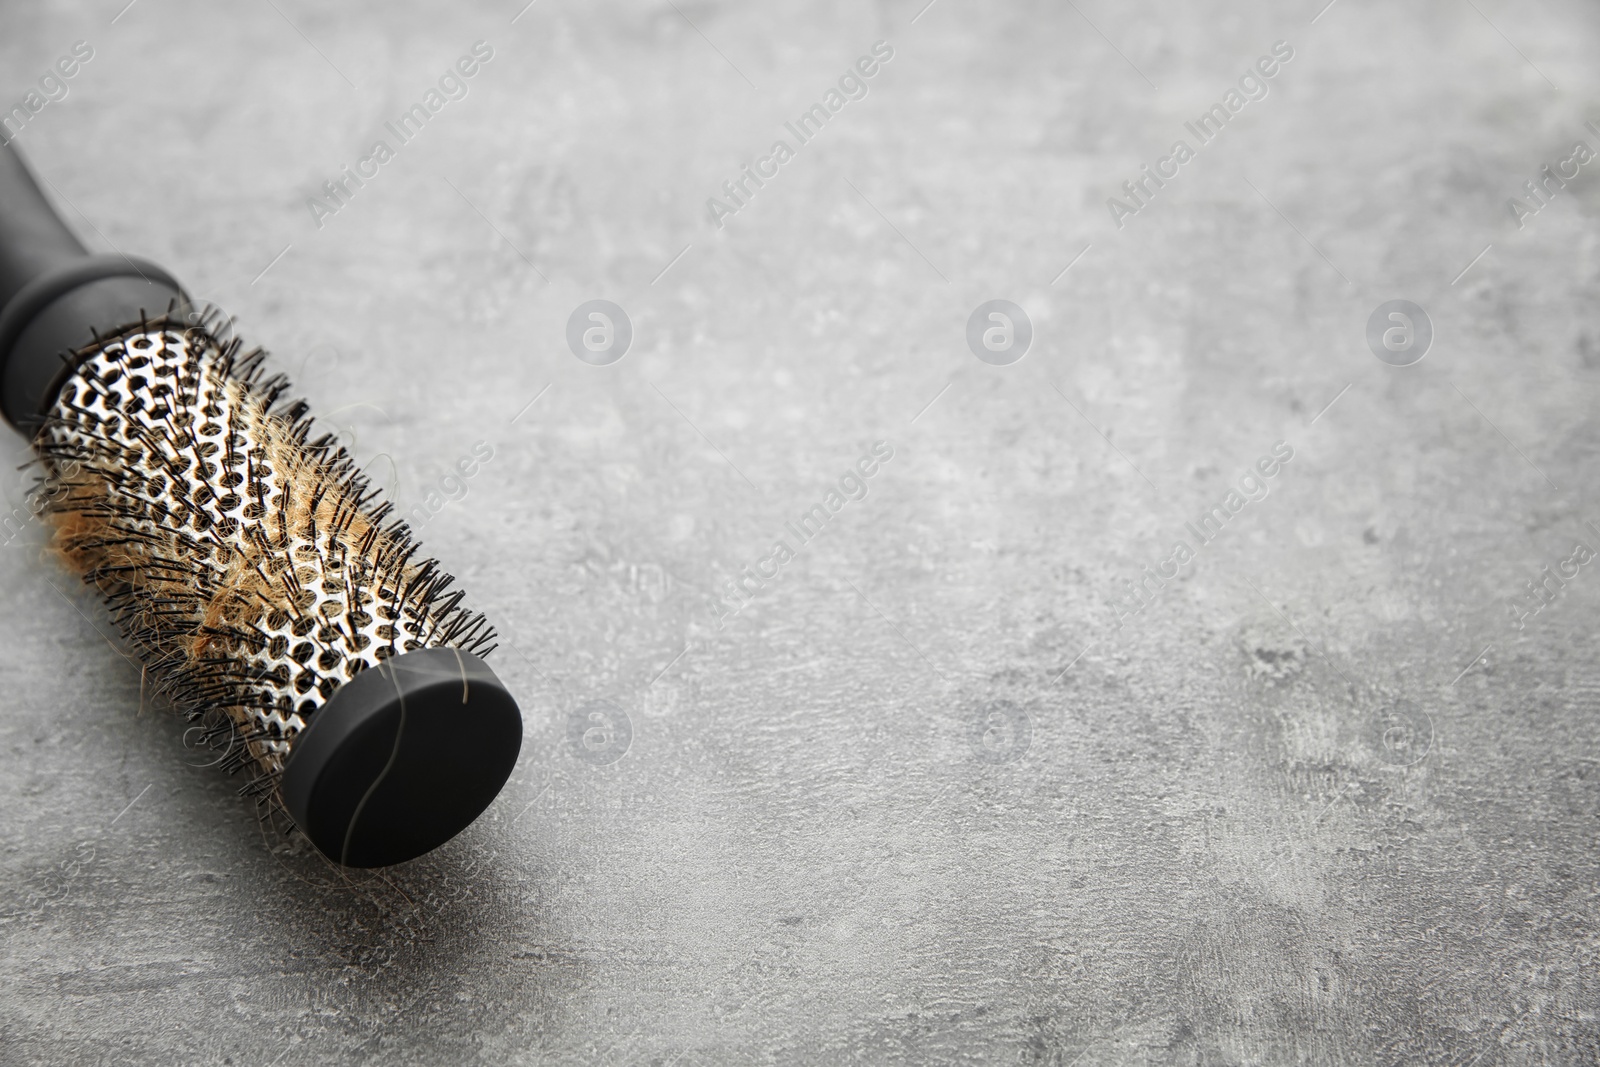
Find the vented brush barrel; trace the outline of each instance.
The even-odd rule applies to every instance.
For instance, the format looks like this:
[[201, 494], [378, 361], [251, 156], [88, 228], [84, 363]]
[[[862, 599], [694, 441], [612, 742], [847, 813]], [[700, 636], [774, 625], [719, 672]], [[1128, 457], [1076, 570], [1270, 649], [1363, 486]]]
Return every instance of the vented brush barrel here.
[[515, 702], [479, 655], [492, 651], [493, 633], [482, 616], [468, 612], [435, 561], [416, 559], [417, 546], [331, 436], [310, 440], [305, 404], [280, 404], [286, 381], [262, 375], [262, 353], [217, 340], [168, 273], [144, 261], [89, 256], [57, 219], [12, 148], [0, 152], [0, 408], [12, 425], [30, 436], [44, 464], [43, 507], [63, 558], [104, 595], [120, 628], [167, 695], [227, 748], [230, 765], [255, 771], [250, 789], [280, 804], [322, 853], [349, 866], [380, 866], [413, 858], [456, 835], [488, 806], [510, 775], [520, 747], [521, 718]]

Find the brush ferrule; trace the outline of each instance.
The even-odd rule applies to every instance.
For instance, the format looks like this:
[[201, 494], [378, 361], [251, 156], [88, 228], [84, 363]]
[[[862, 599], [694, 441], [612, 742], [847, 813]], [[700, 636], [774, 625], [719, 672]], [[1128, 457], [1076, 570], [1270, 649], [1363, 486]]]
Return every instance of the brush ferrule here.
[[74, 355], [93, 342], [96, 329], [107, 334], [126, 324], [166, 313], [187, 312], [188, 300], [178, 283], [168, 272], [146, 260], [115, 255], [80, 258], [35, 277], [15, 293], [0, 312], [0, 414], [16, 429], [30, 436], [50, 410], [61, 387], [77, 367]]

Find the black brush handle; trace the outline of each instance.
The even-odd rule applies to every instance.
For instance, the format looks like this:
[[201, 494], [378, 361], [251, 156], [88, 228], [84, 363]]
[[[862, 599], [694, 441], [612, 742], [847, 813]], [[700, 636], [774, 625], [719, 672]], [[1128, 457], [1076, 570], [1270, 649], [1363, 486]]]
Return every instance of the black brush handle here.
[[8, 144], [0, 154], [0, 308], [37, 277], [77, 262], [88, 255], [88, 251], [51, 208], [17, 151]]
[[31, 435], [55, 400], [61, 385], [74, 369], [70, 354], [92, 342], [96, 332], [107, 332], [176, 307], [186, 309], [189, 303], [179, 283], [162, 267], [135, 257], [91, 254], [53, 210], [16, 149], [10, 144], [0, 145], [0, 414], [18, 431]]

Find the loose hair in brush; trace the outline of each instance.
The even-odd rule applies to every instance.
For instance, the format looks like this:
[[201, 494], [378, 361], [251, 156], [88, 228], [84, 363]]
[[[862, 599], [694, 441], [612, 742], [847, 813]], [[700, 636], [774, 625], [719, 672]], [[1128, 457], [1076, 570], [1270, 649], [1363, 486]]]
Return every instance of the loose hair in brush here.
[[331, 434], [314, 436], [307, 404], [285, 399], [287, 380], [266, 372], [264, 352], [218, 336], [219, 315], [195, 311], [175, 280], [155, 264], [120, 256], [91, 257], [53, 213], [12, 147], [0, 148], [0, 415], [31, 438], [44, 470], [37, 508], [54, 528], [54, 544], [64, 562], [103, 595], [114, 620], [162, 692], [225, 750], [224, 765], [251, 775], [245, 790], [283, 808], [321, 852], [348, 866], [384, 866], [420, 855], [454, 836], [487, 807], [508, 778], [521, 746], [521, 717], [515, 702], [482, 659], [494, 650], [494, 631], [434, 559], [419, 558], [421, 548]]

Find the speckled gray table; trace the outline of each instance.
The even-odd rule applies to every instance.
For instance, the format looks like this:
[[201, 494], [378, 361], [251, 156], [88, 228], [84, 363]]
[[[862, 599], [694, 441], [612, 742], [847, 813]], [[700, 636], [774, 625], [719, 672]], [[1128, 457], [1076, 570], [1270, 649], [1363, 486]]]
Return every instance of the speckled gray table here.
[[[18, 141], [90, 244], [153, 257], [239, 317], [394, 496], [508, 640], [490, 660], [523, 702], [527, 737], [518, 770], [489, 813], [444, 849], [398, 869], [342, 875], [256, 816], [117, 651], [105, 615], [48, 556], [31, 523], [0, 549], [0, 1062], [66, 1064], [986, 1062], [1056, 1064], [1573, 1064], [1600, 1060], [1596, 571], [1600, 254], [1595, 176], [1574, 143], [1600, 150], [1596, 9], [1570, 1], [1110, 4], [576, 2], [349, 5], [98, 0], [6, 9], [0, 90], [27, 114]], [[568, 316], [602, 297], [625, 309], [634, 334], [624, 359], [595, 367], [567, 351]], [[968, 350], [967, 318], [991, 298], [1023, 308], [1033, 336], [1021, 362], [993, 366]], [[81, 40], [94, 52], [68, 79], [40, 81]], [[883, 40], [888, 60], [828, 95]]]

